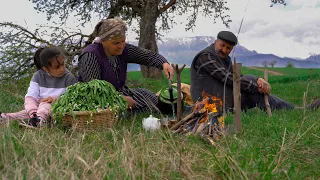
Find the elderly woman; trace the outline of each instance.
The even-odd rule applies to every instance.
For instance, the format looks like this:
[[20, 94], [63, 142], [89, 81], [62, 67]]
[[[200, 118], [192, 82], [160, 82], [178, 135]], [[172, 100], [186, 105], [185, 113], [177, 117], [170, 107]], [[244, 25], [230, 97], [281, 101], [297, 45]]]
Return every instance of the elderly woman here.
[[157, 53], [129, 44], [125, 42], [126, 38], [125, 34], [126, 28], [124, 21], [119, 18], [114, 18], [101, 21], [96, 26], [94, 31], [96, 37], [93, 43], [89, 45], [84, 49], [79, 57], [79, 71], [78, 75], [79, 81], [86, 82], [95, 79], [105, 80], [109, 82], [120, 92], [121, 92], [128, 103], [128, 108], [132, 109], [135, 112], [140, 112], [154, 110], [158, 102], [156, 95], [148, 90], [140, 88], [132, 89], [128, 88], [125, 84], [127, 71], [127, 63], [133, 63], [155, 67], [163, 70], [168, 78], [172, 78], [174, 71], [172, 67], [164, 57]]

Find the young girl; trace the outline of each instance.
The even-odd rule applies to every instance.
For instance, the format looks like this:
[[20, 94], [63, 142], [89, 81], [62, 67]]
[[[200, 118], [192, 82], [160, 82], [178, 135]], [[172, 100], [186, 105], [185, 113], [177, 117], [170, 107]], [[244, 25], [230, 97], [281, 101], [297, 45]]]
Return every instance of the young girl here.
[[29, 118], [28, 124], [34, 126], [41, 127], [45, 125], [50, 115], [50, 111], [51, 105], [61, 94], [65, 93], [67, 87], [76, 83], [77, 81], [74, 75], [65, 68], [65, 57], [60, 49], [57, 47], [52, 46], [38, 49], [34, 56], [34, 62], [37, 67], [38, 71], [34, 74], [32, 78], [26, 95], [25, 96], [25, 104], [24, 102], [25, 109], [19, 112], [13, 113], [0, 113], [0, 121], [6, 122], [11, 119], [24, 119]]

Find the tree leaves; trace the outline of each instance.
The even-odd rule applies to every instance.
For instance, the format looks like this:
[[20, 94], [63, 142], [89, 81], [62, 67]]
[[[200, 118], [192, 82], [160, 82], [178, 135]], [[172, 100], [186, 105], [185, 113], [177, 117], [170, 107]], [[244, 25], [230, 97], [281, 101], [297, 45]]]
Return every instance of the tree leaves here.
[[285, 6], [287, 5], [285, 1], [286, 0], [271, 0], [272, 5], [271, 3], [270, 7], [274, 7], [272, 6], [276, 4], [281, 4]]

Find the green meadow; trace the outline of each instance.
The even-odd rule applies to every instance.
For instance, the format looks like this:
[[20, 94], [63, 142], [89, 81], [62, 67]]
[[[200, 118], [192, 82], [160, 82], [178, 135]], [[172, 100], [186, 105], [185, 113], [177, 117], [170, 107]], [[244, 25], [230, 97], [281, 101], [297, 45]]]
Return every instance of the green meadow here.
[[[0, 179], [7, 179], [320, 179], [320, 126], [319, 109], [314, 111], [303, 109], [296, 110], [282, 110], [274, 111], [272, 117], [268, 117], [266, 113], [257, 108], [241, 114], [243, 132], [236, 133], [233, 129], [233, 114], [228, 114], [225, 120], [226, 126], [226, 131], [215, 147], [209, 144], [196, 135], [185, 136], [181, 135], [173, 135], [167, 128], [154, 132], [145, 132], [142, 126], [142, 118], [148, 117], [149, 114], [142, 114], [119, 120], [118, 124], [114, 128], [104, 130], [75, 132], [71, 130], [59, 127], [48, 128], [41, 130], [30, 129], [22, 127], [15, 121], [0, 126]], [[269, 74], [269, 81], [272, 87], [272, 93], [301, 107], [320, 97], [320, 69], [274, 68], [267, 68], [283, 75], [278, 75]], [[23, 109], [24, 96], [29, 84], [30, 77], [15, 81], [2, 83], [0, 91], [0, 112], [11, 112], [18, 111]], [[166, 79], [158, 80], [144, 79], [140, 72], [129, 72], [127, 84], [131, 87], [143, 87], [156, 92], [169, 83]], [[263, 78], [263, 71], [242, 67], [243, 74], [252, 74]], [[181, 76], [183, 83], [190, 84], [189, 69], [184, 69]]]

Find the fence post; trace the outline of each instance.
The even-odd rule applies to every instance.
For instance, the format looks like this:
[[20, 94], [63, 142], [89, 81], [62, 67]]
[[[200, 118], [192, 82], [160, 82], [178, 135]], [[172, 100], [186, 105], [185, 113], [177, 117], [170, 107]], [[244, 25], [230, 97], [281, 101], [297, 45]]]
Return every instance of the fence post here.
[[241, 132], [242, 128], [241, 119], [241, 73], [242, 63], [238, 63], [236, 62], [236, 58], [234, 58], [233, 71], [233, 86], [234, 104], [234, 115], [235, 131], [237, 132]]

